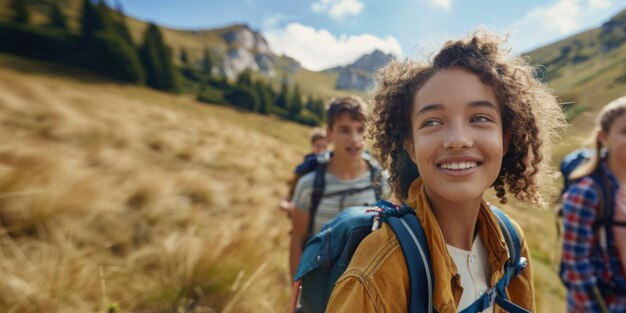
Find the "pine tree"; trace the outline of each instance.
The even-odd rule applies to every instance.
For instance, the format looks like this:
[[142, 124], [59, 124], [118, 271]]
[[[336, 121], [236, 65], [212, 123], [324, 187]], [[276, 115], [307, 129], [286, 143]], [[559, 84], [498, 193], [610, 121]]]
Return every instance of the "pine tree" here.
[[302, 110], [303, 106], [301, 95], [299, 90], [299, 86], [296, 84], [293, 91], [291, 99], [289, 103], [288, 111], [291, 118], [296, 119], [298, 118]]
[[92, 2], [92, 0], [84, 0], [82, 14], [82, 25], [81, 34], [86, 43], [93, 37], [94, 33], [98, 31], [106, 33], [113, 31], [113, 21], [109, 13], [110, 10], [107, 6], [105, 2], [101, 0], [95, 5]]
[[129, 31], [125, 14], [123, 12], [123, 8], [120, 2], [117, 2], [116, 10], [117, 17], [114, 21], [113, 25], [118, 35], [128, 43], [132, 46], [134, 46], [134, 43]]
[[202, 72], [206, 74], [210, 79], [212, 76], [213, 63], [211, 53], [209, 50], [210, 49], [206, 49], [205, 48], [201, 66]]
[[241, 72], [240, 72], [237, 78], [237, 84], [244, 87], [248, 87], [248, 88], [252, 87], [252, 82], [251, 73], [249, 69], [247, 69]]
[[283, 76], [281, 83], [281, 86], [280, 91], [276, 100], [276, 106], [282, 109], [287, 109], [289, 105], [288, 84], [288, 82], [286, 76]]
[[81, 31], [82, 37], [85, 41], [89, 41], [96, 29], [95, 22], [96, 16], [95, 9], [91, 1], [92, 0], [84, 0], [83, 2], [81, 26]]
[[112, 17], [110, 13], [110, 10], [104, 0], [99, 0], [97, 5], [93, 7], [94, 17], [94, 27], [95, 31], [111, 32], [115, 31], [114, 22]]
[[111, 15], [112, 11], [103, 0], [100, 0], [96, 6], [89, 0], [85, 0], [83, 8], [82, 26], [83, 42], [91, 63], [91, 67], [111, 77], [124, 81], [136, 83], [143, 83], [144, 79], [144, 71], [141, 65], [136, 49], [129, 38], [127, 30], [120, 20]]
[[28, 24], [30, 19], [30, 14], [27, 7], [26, 0], [12, 0], [10, 5], [14, 12], [13, 22], [19, 24]]
[[180, 87], [180, 83], [171, 56], [171, 50], [165, 45], [162, 34], [155, 24], [150, 23], [144, 35], [144, 41], [140, 51], [140, 56], [146, 72], [146, 84], [156, 89], [172, 91], [178, 91]]
[[313, 103], [313, 109], [312, 113], [314, 113], [314, 115], [318, 117], [319, 121], [323, 122], [326, 118], [326, 111], [325, 104], [324, 100], [320, 99], [315, 99]]
[[54, 27], [65, 29], [67, 28], [67, 22], [66, 17], [62, 11], [62, 10], [58, 2], [53, 2], [51, 5], [49, 13], [50, 15], [49, 20], [50, 18], [50, 24]]
[[269, 90], [269, 86], [260, 81], [255, 81], [255, 89], [258, 96], [259, 102], [259, 106], [257, 112], [264, 115], [268, 115], [271, 111], [272, 101]]
[[304, 108], [310, 112], [313, 113], [314, 109], [314, 102], [313, 97], [309, 94], [305, 103]]
[[187, 52], [184, 48], [181, 48], [180, 54], [179, 57], [180, 62], [184, 65], [187, 66], [189, 65], [189, 60]]

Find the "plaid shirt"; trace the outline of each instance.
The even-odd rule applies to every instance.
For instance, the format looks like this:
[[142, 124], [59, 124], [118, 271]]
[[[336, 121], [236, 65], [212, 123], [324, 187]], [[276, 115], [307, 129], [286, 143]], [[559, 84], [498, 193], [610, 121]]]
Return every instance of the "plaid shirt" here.
[[[607, 232], [608, 256], [604, 253], [598, 242], [601, 232], [604, 233], [604, 228], [594, 231], [593, 225], [596, 219], [598, 207], [598, 195], [592, 178], [585, 177], [571, 184], [564, 195], [563, 206], [563, 222], [564, 226], [561, 271], [561, 276], [568, 288], [567, 299], [568, 312], [606, 312], [600, 309], [605, 304], [609, 312], [626, 312], [626, 295], [620, 295], [611, 294], [610, 288], [598, 288], [599, 285], [603, 286], [610, 285], [626, 286], [625, 278], [617, 252], [616, 248], [613, 243], [613, 236], [611, 231]], [[609, 178], [615, 192], [619, 187], [617, 181], [603, 163], [601, 168]]]

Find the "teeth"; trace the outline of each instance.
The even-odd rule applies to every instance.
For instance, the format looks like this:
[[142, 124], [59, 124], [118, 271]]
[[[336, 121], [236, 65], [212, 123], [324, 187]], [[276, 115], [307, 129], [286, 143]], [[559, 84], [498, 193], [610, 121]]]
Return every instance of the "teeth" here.
[[457, 169], [466, 169], [473, 168], [477, 166], [477, 162], [456, 162], [454, 163], [443, 163], [439, 166], [442, 168], [447, 169], [459, 170]]

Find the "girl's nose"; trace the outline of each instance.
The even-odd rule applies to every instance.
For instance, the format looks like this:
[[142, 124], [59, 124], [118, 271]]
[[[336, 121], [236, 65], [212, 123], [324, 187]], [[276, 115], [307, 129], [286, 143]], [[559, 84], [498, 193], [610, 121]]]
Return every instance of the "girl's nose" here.
[[461, 149], [471, 147], [473, 143], [473, 141], [468, 130], [461, 126], [451, 126], [448, 131], [445, 138], [444, 143], [444, 148], [449, 149]]

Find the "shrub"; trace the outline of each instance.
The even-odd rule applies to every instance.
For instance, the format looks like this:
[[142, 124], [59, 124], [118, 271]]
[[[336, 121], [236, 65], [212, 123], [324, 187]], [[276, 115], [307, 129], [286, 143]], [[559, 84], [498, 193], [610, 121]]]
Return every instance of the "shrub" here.
[[136, 50], [121, 38], [110, 33], [96, 32], [93, 37], [89, 47], [89, 54], [93, 67], [97, 70], [112, 77], [126, 82], [141, 83], [144, 81], [144, 73], [139, 60]]

